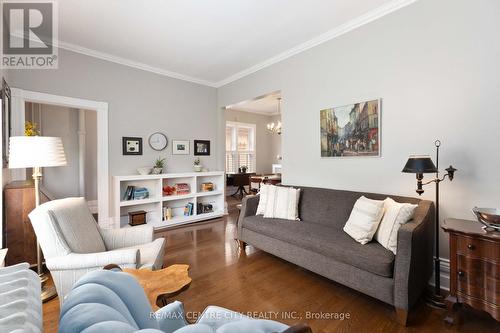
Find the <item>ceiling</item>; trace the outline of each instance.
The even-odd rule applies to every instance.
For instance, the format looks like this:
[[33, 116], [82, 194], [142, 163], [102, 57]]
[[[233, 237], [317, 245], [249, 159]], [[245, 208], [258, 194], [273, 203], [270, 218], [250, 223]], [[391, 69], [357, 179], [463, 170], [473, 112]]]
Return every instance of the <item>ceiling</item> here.
[[59, 47], [165, 75], [211, 86], [220, 86], [328, 40], [416, 1], [411, 0], [176, 0], [66, 0], [58, 1], [59, 13]]
[[226, 109], [248, 112], [266, 115], [271, 116], [279, 114], [278, 109], [278, 100], [281, 96], [280, 92], [275, 92], [264, 96], [258, 97], [252, 100], [245, 101], [232, 105], [226, 106]]

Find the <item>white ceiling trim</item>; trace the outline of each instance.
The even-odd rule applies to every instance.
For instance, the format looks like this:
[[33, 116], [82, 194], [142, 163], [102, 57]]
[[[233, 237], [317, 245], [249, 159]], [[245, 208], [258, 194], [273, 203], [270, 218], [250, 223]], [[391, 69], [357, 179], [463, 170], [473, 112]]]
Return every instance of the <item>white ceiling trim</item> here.
[[59, 48], [68, 50], [73, 52], [108, 61], [130, 67], [146, 71], [165, 76], [212, 87], [216, 87], [215, 83], [205, 80], [189, 76], [175, 72], [152, 66], [142, 63], [131, 60], [106, 53], [101, 52], [70, 43], [59, 41], [58, 46]]
[[213, 82], [152, 66], [121, 57], [101, 52], [70, 43], [59, 41], [58, 47], [63, 49], [93, 57], [130, 67], [181, 80], [212, 87], [218, 88], [256, 72], [312, 48], [342, 35], [400, 9], [418, 1], [419, 0], [394, 0], [354, 19], [340, 26], [292, 48], [253, 66], [248, 68], [218, 82]]
[[227, 107], [224, 109], [229, 110], [231, 110], [241, 112], [243, 112], [267, 116], [271, 117], [272, 116], [280, 115], [280, 113], [276, 111], [271, 113], [263, 111], [254, 110], [246, 109], [240, 109], [236, 107]]
[[244, 77], [291, 57], [342, 35], [371, 22], [413, 3], [419, 0], [394, 0], [352, 20], [340, 26], [292, 48], [284, 52], [242, 71], [231, 76], [216, 83], [215, 84], [216, 87], [220, 87]]

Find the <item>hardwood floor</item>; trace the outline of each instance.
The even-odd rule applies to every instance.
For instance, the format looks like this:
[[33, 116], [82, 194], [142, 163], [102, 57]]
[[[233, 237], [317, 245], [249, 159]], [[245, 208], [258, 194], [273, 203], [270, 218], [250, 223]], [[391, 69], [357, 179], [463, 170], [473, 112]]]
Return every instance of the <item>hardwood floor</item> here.
[[[194, 279], [189, 288], [169, 300], [182, 300], [190, 320], [194, 321], [197, 315], [208, 305], [217, 305], [237, 311], [284, 322], [288, 324], [304, 322], [311, 326], [315, 333], [340, 332], [489, 332], [499, 331], [500, 325], [487, 315], [467, 309], [464, 313], [464, 324], [460, 326], [448, 326], [443, 323], [444, 310], [433, 309], [422, 303], [410, 312], [408, 327], [403, 327], [394, 321], [395, 315], [393, 307], [322, 277], [271, 255], [249, 246], [244, 253], [239, 253], [235, 238], [237, 213], [236, 200], [229, 198], [229, 216], [205, 223], [157, 233], [157, 237], [165, 237], [167, 242], [165, 258], [165, 265], [184, 263], [191, 265], [190, 275]], [[45, 332], [56, 332], [59, 312], [59, 304], [57, 298], [43, 305]]]

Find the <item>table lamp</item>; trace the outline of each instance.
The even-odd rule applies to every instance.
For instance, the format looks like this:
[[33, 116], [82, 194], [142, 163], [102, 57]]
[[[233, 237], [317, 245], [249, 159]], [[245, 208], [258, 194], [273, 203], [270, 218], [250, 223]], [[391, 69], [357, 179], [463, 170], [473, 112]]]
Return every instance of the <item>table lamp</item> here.
[[[442, 143], [438, 140], [435, 141], [436, 153], [436, 166], [429, 155], [411, 155], [403, 168], [402, 172], [407, 173], [412, 173], [416, 174], [417, 184], [416, 192], [420, 195], [424, 193], [423, 186], [433, 183], [436, 185], [435, 198], [436, 211], [435, 218], [435, 249], [434, 264], [435, 278], [434, 295], [429, 301], [430, 304], [438, 307], [444, 307], [444, 300], [441, 295], [440, 280], [440, 268], [439, 245], [439, 185], [447, 176], [451, 182], [453, 180], [456, 169], [451, 166], [444, 170], [447, 172], [441, 179], [439, 175], [439, 148]], [[423, 173], [435, 173], [435, 178], [423, 183]]]
[[[10, 138], [9, 149], [9, 168], [33, 168], [33, 177], [35, 188], [35, 203], [37, 208], [40, 204], [40, 195], [39, 190], [40, 180], [42, 176], [41, 167], [48, 167], [65, 166], [67, 163], [61, 138], [57, 137], [31, 136], [16, 136]], [[57, 295], [54, 287], [48, 287], [45, 282], [49, 279], [43, 272], [41, 254], [41, 250], [37, 239], [37, 271], [42, 283], [42, 290], [41, 297], [43, 302], [51, 299]]]

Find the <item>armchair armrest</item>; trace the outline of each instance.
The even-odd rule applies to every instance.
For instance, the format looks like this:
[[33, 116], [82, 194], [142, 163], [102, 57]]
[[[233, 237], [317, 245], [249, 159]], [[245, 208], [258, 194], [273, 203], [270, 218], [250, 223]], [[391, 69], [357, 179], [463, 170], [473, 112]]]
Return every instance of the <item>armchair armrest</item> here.
[[433, 271], [433, 252], [434, 224], [435, 212], [434, 203], [426, 200], [422, 200], [416, 210], [414, 216], [413, 220], [401, 226], [398, 232], [397, 249], [394, 271], [394, 304], [397, 309], [409, 310], [416, 301], [426, 287]]
[[124, 249], [122, 250], [117, 250], [104, 252], [80, 254], [76, 253], [71, 253], [67, 255], [58, 257], [47, 258], [46, 261], [47, 268], [50, 270], [73, 270], [95, 268], [100, 268], [112, 263], [119, 265], [134, 265], [136, 266], [139, 260], [139, 249]]
[[157, 311], [156, 311], [154, 315], [159, 325], [160, 330], [166, 333], [174, 332], [179, 329], [183, 327], [189, 325], [185, 318], [185, 314], [184, 310], [183, 303], [179, 301], [175, 301], [168, 304]]
[[259, 203], [260, 195], [256, 195], [254, 196], [247, 196], [243, 198], [242, 203], [240, 214], [238, 220], [238, 239], [241, 236], [242, 222], [245, 217], [255, 215], [257, 211], [258, 203]]
[[140, 226], [136, 226], [129, 228], [125, 228], [109, 229], [99, 228], [99, 231], [108, 250], [114, 250], [122, 248], [140, 245], [152, 242], [154, 230], [152, 226], [146, 225], [142, 225]]

